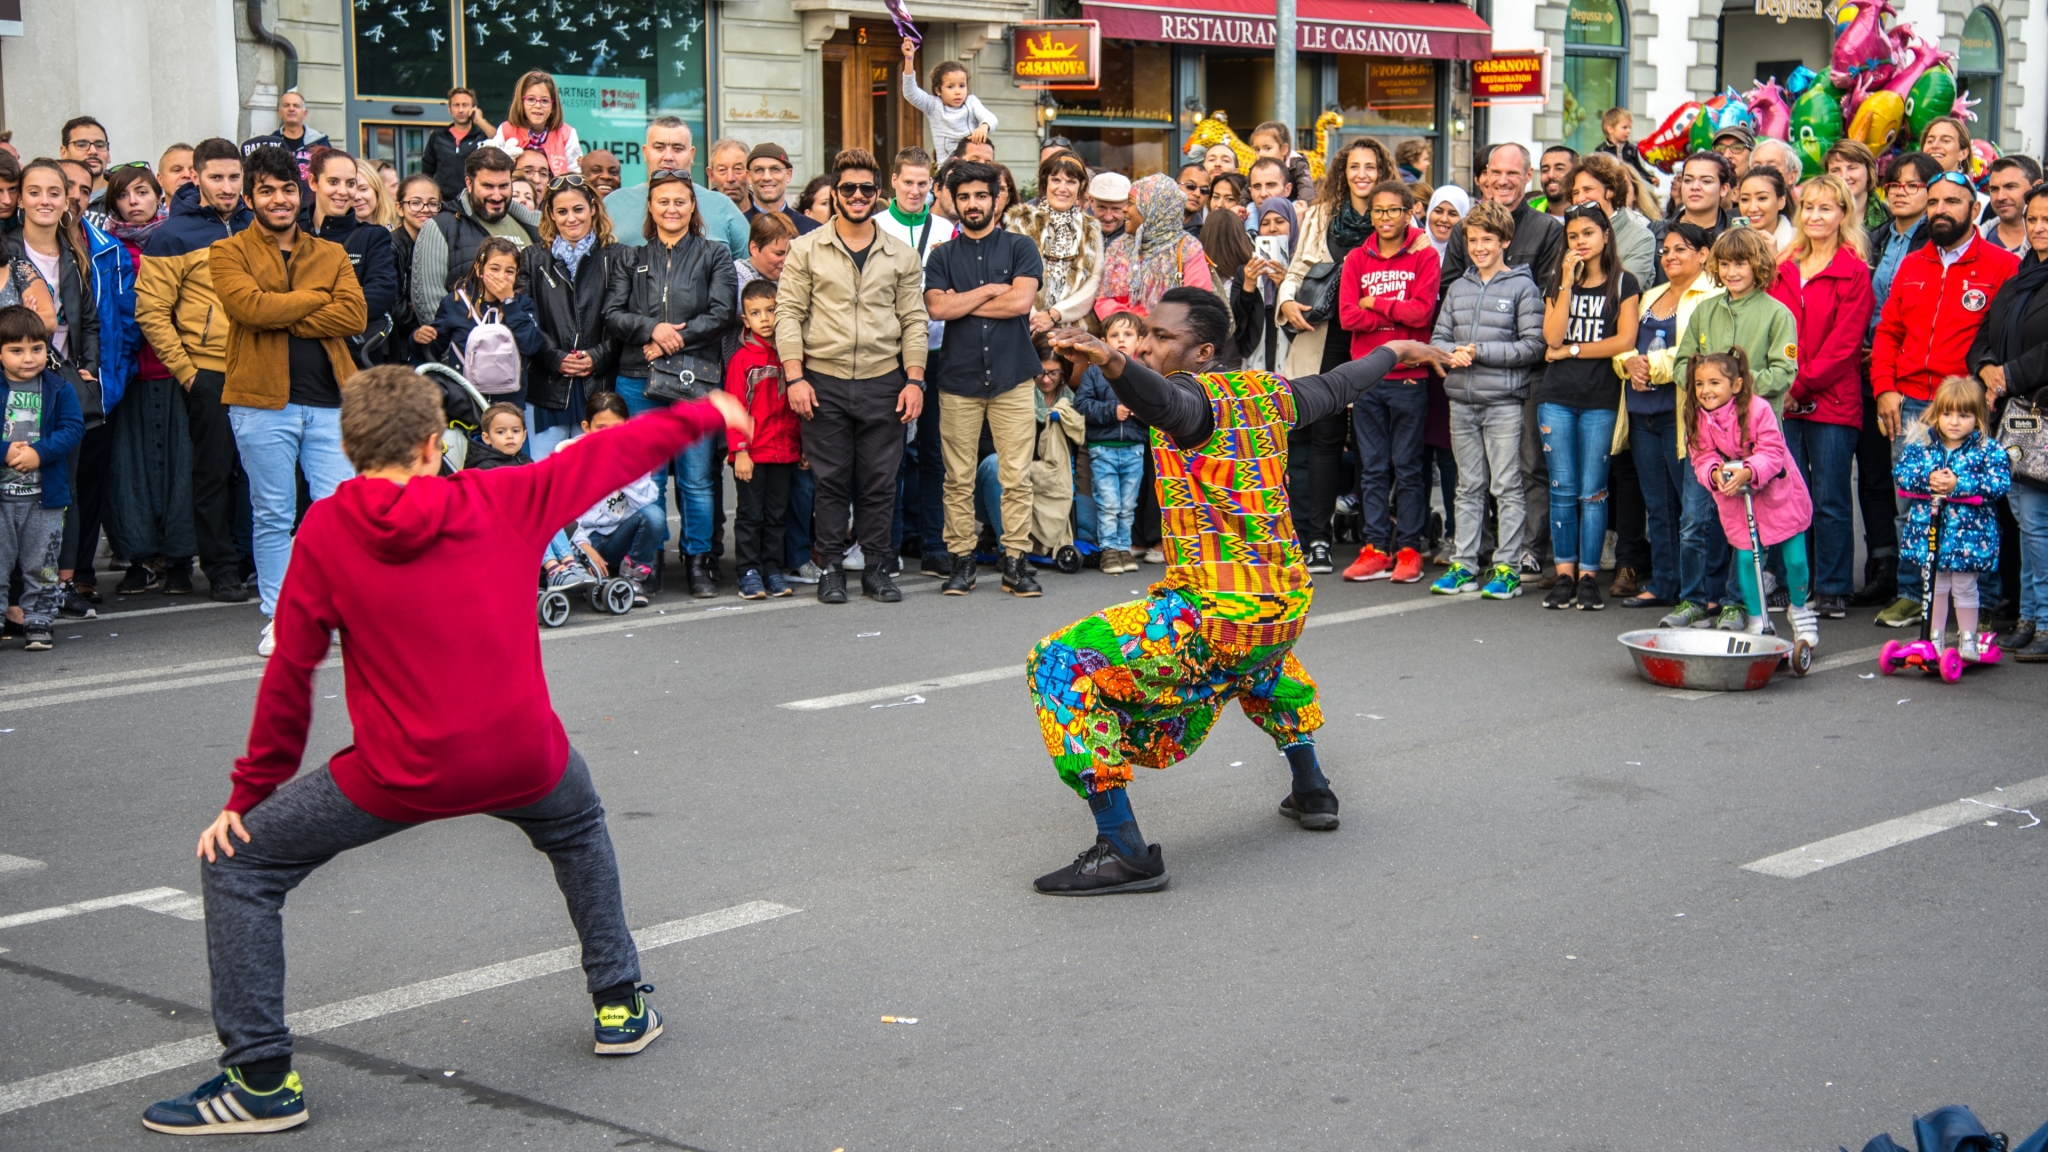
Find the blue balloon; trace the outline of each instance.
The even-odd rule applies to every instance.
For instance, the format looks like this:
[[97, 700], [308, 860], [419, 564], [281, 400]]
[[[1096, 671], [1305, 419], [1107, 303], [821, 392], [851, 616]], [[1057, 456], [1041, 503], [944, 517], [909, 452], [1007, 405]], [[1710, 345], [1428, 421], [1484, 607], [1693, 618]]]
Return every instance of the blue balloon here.
[[1802, 65], [1795, 68], [1790, 75], [1786, 84], [1786, 89], [1788, 96], [1795, 97], [1812, 85], [1818, 77], [1813, 70]]

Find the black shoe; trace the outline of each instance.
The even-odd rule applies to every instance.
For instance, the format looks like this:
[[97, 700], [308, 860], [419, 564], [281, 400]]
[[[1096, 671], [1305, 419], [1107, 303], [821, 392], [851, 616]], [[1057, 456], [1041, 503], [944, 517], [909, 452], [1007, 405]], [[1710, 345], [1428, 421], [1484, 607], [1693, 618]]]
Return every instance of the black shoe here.
[[1819, 617], [1829, 619], [1844, 619], [1847, 614], [1847, 604], [1844, 597], [1837, 595], [1819, 595], [1813, 598], [1811, 606]]
[[1123, 855], [1107, 837], [1098, 836], [1096, 843], [1078, 856], [1069, 866], [1036, 878], [1035, 887], [1043, 894], [1066, 896], [1092, 896], [1121, 893], [1154, 891], [1167, 887], [1168, 878], [1159, 844], [1148, 845], [1145, 859], [1137, 860]]
[[686, 569], [689, 592], [695, 598], [714, 598], [717, 594], [717, 583], [714, 565], [715, 561], [708, 555], [689, 556]]
[[1002, 563], [1002, 588], [1016, 596], [1030, 598], [1042, 595], [1042, 589], [1035, 579], [1034, 570], [1022, 556], [1006, 556]]
[[187, 563], [180, 565], [176, 564], [168, 566], [165, 573], [163, 592], [165, 596], [190, 595], [194, 590], [191, 566]]
[[941, 579], [945, 579], [953, 574], [954, 568], [953, 558], [946, 552], [927, 550], [921, 558], [920, 569], [921, 574]]
[[74, 580], [75, 590], [81, 598], [94, 605], [103, 604], [103, 598], [97, 587], [96, 578], [91, 580]]
[[97, 617], [97, 611], [93, 604], [78, 593], [70, 581], [65, 581], [59, 587], [59, 616], [72, 619], [93, 619]]
[[[1580, 576], [1577, 582], [1576, 600], [1573, 606], [1578, 609], [1595, 611], [1602, 610], [1606, 607], [1597, 576], [1587, 573]], [[1558, 586], [1563, 587], [1563, 582]]]
[[255, 593], [255, 588], [229, 575], [218, 579], [210, 579], [210, 598], [216, 601], [227, 603], [239, 603], [248, 601]]
[[163, 586], [165, 575], [162, 568], [148, 561], [139, 561], [131, 565], [116, 589], [116, 594], [122, 596], [142, 594]]
[[1316, 540], [1308, 544], [1306, 550], [1306, 569], [1313, 574], [1326, 574], [1334, 571], [1330, 546], [1326, 541]]
[[1789, 590], [1781, 586], [1772, 590], [1766, 599], [1767, 610], [1782, 611], [1789, 607]]
[[1336, 830], [1339, 826], [1338, 809], [1339, 803], [1333, 792], [1328, 787], [1313, 789], [1304, 793], [1291, 793], [1281, 801], [1278, 812], [1285, 817], [1299, 821], [1303, 830], [1316, 831]]
[[972, 553], [952, 558], [952, 566], [951, 571], [941, 589], [942, 595], [968, 595], [976, 585], [978, 565]]
[[861, 583], [864, 595], [881, 603], [899, 603], [903, 596], [893, 581], [886, 562], [869, 564], [861, 573]]
[[2009, 650], [2014, 650], [2030, 646], [2038, 633], [2034, 621], [2022, 619], [2015, 622], [2011, 628], [2000, 632], [1998, 642], [2000, 647]]
[[2030, 663], [2048, 663], [2048, 637], [2037, 630], [2036, 637], [2031, 643], [2016, 650], [2007, 650], [2016, 661]]
[[1573, 608], [1577, 587], [1575, 582], [1560, 578], [1555, 580], [1543, 601], [1543, 607], [1547, 609], [1560, 610]]
[[821, 572], [817, 587], [817, 598], [820, 603], [844, 605], [848, 600], [845, 569], [835, 562]]
[[1852, 606], [1871, 607], [1891, 605], [1897, 597], [1896, 584], [1896, 556], [1879, 556], [1866, 559], [1863, 589], [1848, 598], [1847, 603]]

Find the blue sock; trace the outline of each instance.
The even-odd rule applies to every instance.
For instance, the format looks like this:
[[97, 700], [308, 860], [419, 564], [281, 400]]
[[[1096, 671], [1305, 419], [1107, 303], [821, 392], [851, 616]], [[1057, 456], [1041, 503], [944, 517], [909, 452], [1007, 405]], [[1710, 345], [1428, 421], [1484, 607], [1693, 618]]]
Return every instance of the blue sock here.
[[1282, 749], [1293, 773], [1293, 791], [1298, 794], [1317, 789], [1328, 789], [1329, 783], [1318, 764], [1314, 746], [1312, 740], [1305, 739]]
[[1126, 788], [1118, 787], [1090, 794], [1087, 799], [1095, 820], [1099, 834], [1108, 838], [1127, 857], [1142, 859], [1146, 853], [1146, 846], [1131, 809]]

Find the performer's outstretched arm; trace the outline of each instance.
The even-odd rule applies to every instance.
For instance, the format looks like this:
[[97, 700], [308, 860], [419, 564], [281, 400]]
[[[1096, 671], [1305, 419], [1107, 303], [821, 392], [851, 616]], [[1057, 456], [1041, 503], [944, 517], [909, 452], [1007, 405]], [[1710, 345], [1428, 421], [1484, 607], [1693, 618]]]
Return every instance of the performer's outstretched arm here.
[[1359, 395], [1377, 383], [1400, 362], [1396, 350], [1389, 345], [1380, 347], [1362, 358], [1341, 365], [1327, 373], [1294, 378], [1289, 381], [1296, 409], [1295, 427], [1302, 427], [1347, 407]]

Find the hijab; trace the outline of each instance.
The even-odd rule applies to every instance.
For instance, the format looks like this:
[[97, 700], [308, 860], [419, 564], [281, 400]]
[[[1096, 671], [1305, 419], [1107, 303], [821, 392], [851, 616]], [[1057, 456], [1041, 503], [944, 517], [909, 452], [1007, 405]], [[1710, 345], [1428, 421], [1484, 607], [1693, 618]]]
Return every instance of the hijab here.
[[[1183, 285], [1182, 267], [1189, 261], [1202, 259], [1198, 244], [1183, 231], [1186, 197], [1173, 177], [1156, 173], [1139, 180], [1132, 188], [1131, 203], [1142, 221], [1130, 276], [1129, 298], [1134, 309], [1149, 310], [1169, 289]], [[1191, 243], [1195, 252], [1185, 251]]]
[[[1427, 230], [1427, 221], [1439, 204], [1448, 202], [1456, 209], [1461, 219], [1469, 214], [1471, 210], [1470, 196], [1460, 187], [1448, 184], [1436, 190], [1429, 202], [1425, 215], [1425, 230]], [[1441, 258], [1448, 246], [1449, 241], [1437, 242], [1432, 232], [1431, 241]]]
[[[1268, 197], [1259, 206], [1254, 219], [1261, 224], [1266, 215], [1279, 214], [1287, 223], [1287, 245], [1283, 263], [1290, 259], [1298, 241], [1299, 223], [1294, 203], [1283, 196]], [[1278, 287], [1270, 281], [1262, 281], [1261, 294], [1269, 307], [1275, 305]]]

